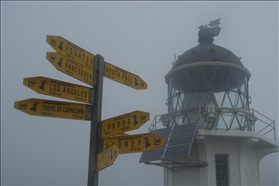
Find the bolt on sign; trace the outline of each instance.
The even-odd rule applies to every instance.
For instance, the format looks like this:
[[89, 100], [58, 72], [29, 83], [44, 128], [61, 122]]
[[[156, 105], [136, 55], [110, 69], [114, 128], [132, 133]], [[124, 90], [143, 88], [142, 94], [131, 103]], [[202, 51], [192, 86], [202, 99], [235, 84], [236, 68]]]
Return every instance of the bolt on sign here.
[[94, 64], [94, 55], [76, 45], [65, 39], [59, 36], [47, 35], [46, 40], [49, 45], [57, 52], [62, 54], [67, 57], [77, 62], [82, 65], [83, 65], [91, 70], [93, 70]]
[[132, 130], [137, 129], [147, 122], [150, 118], [150, 114], [146, 112], [140, 111], [136, 111], [128, 113], [119, 116], [108, 119], [101, 121], [101, 125], [100, 127], [101, 133], [101, 137], [102, 137], [119, 133]]
[[130, 87], [138, 90], [147, 89], [147, 83], [139, 77], [139, 76], [125, 70], [111, 64], [107, 62], [105, 62], [105, 71], [104, 75], [105, 77], [115, 81], [121, 83]]
[[92, 86], [96, 86], [96, 82], [93, 80], [97, 78], [94, 77], [94, 75], [97, 75], [93, 73], [93, 71], [86, 67], [67, 57], [59, 53], [53, 52], [47, 52], [46, 55], [47, 60], [58, 70], [81, 81], [87, 84]]
[[35, 77], [31, 77], [25, 78], [23, 80], [23, 84], [27, 87], [33, 90], [38, 93], [51, 96], [68, 99], [81, 102], [90, 103], [94, 103], [94, 89], [92, 88], [87, 87], [83, 86], [53, 79], [39, 76]]
[[105, 149], [114, 144], [119, 147], [119, 154], [141, 152], [149, 151], [161, 146], [161, 145], [165, 144], [165, 137], [151, 133], [145, 133], [147, 134], [142, 134], [125, 136], [121, 137], [107, 138], [101, 139], [102, 148]]
[[81, 104], [68, 102], [64, 102], [49, 100], [45, 100], [32, 98], [30, 99], [23, 100], [14, 102], [14, 108], [30, 115], [41, 116], [51, 117], [62, 118], [70, 119], [85, 120], [91, 120], [91, 115], [92, 105], [88, 104]]
[[99, 171], [113, 164], [117, 157], [119, 153], [119, 148], [115, 145], [113, 145], [109, 147], [101, 152], [102, 153], [97, 154], [96, 159], [97, 159], [96, 164], [96, 171]]

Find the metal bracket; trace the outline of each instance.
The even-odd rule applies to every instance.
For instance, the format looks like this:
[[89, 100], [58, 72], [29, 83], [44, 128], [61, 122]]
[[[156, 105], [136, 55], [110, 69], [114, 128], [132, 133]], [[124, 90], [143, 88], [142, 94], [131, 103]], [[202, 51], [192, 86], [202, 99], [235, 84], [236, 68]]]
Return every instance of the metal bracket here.
[[97, 153], [99, 153], [103, 151], [103, 139], [98, 139], [97, 142], [96, 146], [97, 144]]
[[94, 71], [94, 76], [93, 74], [94, 78], [93, 83], [93, 87], [96, 87], [97, 85], [98, 73]]
[[94, 99], [95, 93], [94, 88], [89, 88], [89, 102], [93, 104], [95, 100]]
[[93, 109], [92, 105], [87, 105], [86, 108], [86, 120], [91, 120], [92, 118], [92, 109]]
[[98, 71], [99, 59], [96, 55], [94, 58], [94, 71], [98, 72], [96, 71]]

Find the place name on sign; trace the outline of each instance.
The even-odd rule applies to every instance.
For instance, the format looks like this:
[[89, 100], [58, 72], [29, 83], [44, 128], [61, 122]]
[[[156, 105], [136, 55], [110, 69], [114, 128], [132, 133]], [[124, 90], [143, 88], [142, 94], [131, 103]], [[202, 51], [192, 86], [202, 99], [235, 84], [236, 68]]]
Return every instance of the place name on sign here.
[[113, 67], [109, 65], [106, 65], [105, 74], [106, 72], [107, 77], [114, 79], [122, 79], [120, 80], [124, 82], [123, 83], [132, 85], [132, 80], [133, 82], [132, 75], [132, 74], [124, 70], [117, 67]]
[[80, 104], [67, 102], [61, 102], [57, 101], [47, 100], [36, 99], [32, 98], [33, 99], [24, 100], [16, 102], [15, 103], [15, 108], [24, 112], [31, 115], [44, 116], [51, 117], [66, 118], [71, 119], [86, 120], [90, 120], [92, 114], [88, 112], [88, 111], [92, 109], [91, 105]]
[[74, 60], [88, 68], [92, 70], [93, 70], [94, 62], [94, 55], [90, 53], [78, 46], [59, 36], [57, 36], [47, 35], [47, 41], [51, 46], [55, 50], [60, 53], [64, 54], [65, 56], [70, 58]]
[[53, 52], [47, 52], [46, 55], [47, 55], [47, 59], [56, 67], [56, 69], [71, 76], [92, 86], [94, 86], [94, 83], [93, 78], [94, 78], [93, 74], [93, 70], [91, 70], [71, 59], [66, 57], [61, 54]]
[[150, 116], [150, 114], [146, 112], [139, 111], [135, 111], [130, 113], [125, 114], [109, 119], [103, 120], [102, 123], [102, 136], [105, 136], [123, 132], [136, 129], [140, 127], [149, 120]]
[[121, 154], [125, 153], [140, 152], [149, 151], [154, 149], [164, 144], [165, 142], [165, 138], [162, 136], [157, 135], [149, 133], [146, 134], [134, 135], [120, 137], [110, 138], [104, 138], [103, 141], [103, 149], [105, 149], [114, 144], [114, 145], [118, 146], [120, 155]]
[[117, 146], [113, 145], [108, 148], [102, 151], [101, 153], [97, 154], [96, 159], [97, 159], [96, 164], [96, 171], [100, 171], [100, 170], [105, 168], [113, 164], [117, 157], [119, 153], [119, 148]]
[[84, 90], [80, 90], [76, 88], [72, 87], [66, 87], [62, 84], [63, 85], [58, 84], [54, 84], [56, 83], [52, 81], [50, 82], [49, 91], [50, 95], [54, 95], [61, 96], [61, 93], [64, 93], [70, 95], [75, 96], [76, 99], [81, 101], [85, 101], [88, 96], [88, 91]]
[[[132, 124], [131, 125], [130, 114], [126, 114], [121, 117], [116, 118], [110, 123], [104, 124], [102, 125], [103, 135], [111, 135], [112, 131], [112, 130], [119, 129], [121, 132], [126, 131], [130, 129]], [[136, 117], [133, 122], [133, 125], [138, 122]]]
[[93, 102], [93, 97], [91, 101], [90, 97], [90, 93], [94, 90], [91, 88], [78, 85], [66, 82], [56, 80], [39, 76], [40, 77], [36, 77], [24, 78], [23, 83], [24, 85], [33, 90], [39, 93], [62, 98], [69, 99], [82, 102], [91, 103]]
[[104, 76], [108, 78], [113, 80], [131, 87], [139, 90], [142, 89], [147, 89], [147, 84], [138, 76], [125, 70], [111, 64], [107, 62], [105, 62], [105, 71]]

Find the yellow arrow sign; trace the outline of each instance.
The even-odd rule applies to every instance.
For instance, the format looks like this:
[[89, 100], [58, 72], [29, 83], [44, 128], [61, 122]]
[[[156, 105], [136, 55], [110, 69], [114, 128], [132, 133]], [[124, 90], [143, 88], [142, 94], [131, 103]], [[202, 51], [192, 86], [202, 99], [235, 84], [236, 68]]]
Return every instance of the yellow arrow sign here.
[[147, 89], [147, 83], [139, 77], [139, 76], [125, 70], [111, 64], [107, 62], [105, 62], [105, 71], [104, 75], [105, 77], [113, 80], [128, 86], [138, 90], [145, 89]]
[[101, 137], [103, 138], [107, 138], [118, 137], [128, 136], [128, 134], [124, 133], [119, 133], [115, 134], [106, 136]]
[[45, 100], [32, 98], [30, 99], [23, 100], [14, 102], [14, 108], [26, 113], [30, 115], [41, 116], [72, 119], [83, 120], [91, 120], [92, 105], [86, 104], [81, 104], [68, 102], [64, 102], [49, 100]]
[[115, 117], [108, 119], [102, 121], [101, 130], [102, 130], [101, 137], [102, 137], [119, 133], [132, 130], [137, 129], [140, 127], [150, 119], [150, 114], [146, 112], [140, 111], [135, 111], [133, 112], [132, 112]]
[[105, 149], [114, 144], [118, 146], [119, 150], [119, 154], [130, 153], [139, 152], [143, 152], [152, 150], [164, 144], [165, 142], [165, 137], [158, 135], [150, 133], [145, 133], [147, 134], [131, 135], [127, 136], [110, 138], [106, 138], [102, 139], [103, 145], [103, 149]]
[[94, 62], [94, 55], [90, 53], [76, 45], [63, 38], [59, 36], [47, 35], [46, 40], [49, 45], [56, 51], [64, 55], [69, 58], [74, 60], [80, 64], [85, 66], [90, 69], [93, 70]]
[[58, 70], [81, 81], [92, 86], [96, 86], [96, 82], [94, 82], [94, 75], [93, 70], [91, 70], [71, 59], [59, 53], [53, 52], [47, 52], [46, 55], [46, 57], [51, 64]]
[[94, 92], [93, 88], [86, 87], [75, 84], [70, 83], [57, 80], [39, 76], [37, 77], [32, 77], [24, 78], [23, 80], [23, 84], [29, 88], [37, 92], [38, 93], [56, 97], [68, 99], [81, 102], [90, 103], [94, 103]]
[[98, 154], [97, 155], [96, 171], [100, 171], [100, 170], [105, 168], [113, 164], [117, 157], [119, 153], [119, 148], [115, 145], [113, 145], [109, 147], [100, 153]]

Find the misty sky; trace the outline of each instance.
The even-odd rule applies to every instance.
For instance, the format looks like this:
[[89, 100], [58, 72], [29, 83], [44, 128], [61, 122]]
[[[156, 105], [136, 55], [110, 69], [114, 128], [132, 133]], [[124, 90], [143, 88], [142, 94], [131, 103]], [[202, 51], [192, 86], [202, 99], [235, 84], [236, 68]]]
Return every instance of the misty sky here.
[[[250, 106], [275, 121], [278, 132], [278, 2], [13, 2], [1, 1], [1, 185], [87, 185], [90, 122], [74, 120], [31, 116], [14, 109], [14, 101], [32, 98], [67, 101], [59, 98], [38, 94], [23, 85], [23, 78], [38, 76], [42, 76], [86, 86], [87, 85], [55, 69], [46, 58], [46, 52], [55, 52], [46, 41], [46, 35], [58, 35], [72, 42], [93, 54], [100, 54], [108, 62], [138, 75], [148, 83], [148, 89], [138, 91], [108, 79], [104, 79], [102, 114], [102, 120], [115, 116], [138, 110], [150, 112], [150, 121], [139, 129], [127, 133], [132, 134], [146, 133], [155, 115], [167, 113], [167, 108], [165, 104], [167, 97], [167, 86], [164, 77], [171, 68], [174, 60], [174, 54], [179, 55], [198, 44], [198, 27], [207, 24], [211, 21], [220, 18], [222, 29], [219, 36], [214, 38], [214, 44], [225, 47], [241, 58], [242, 63], [251, 73], [249, 84], [249, 92], [253, 102]], [[99, 172], [99, 185], [163, 185], [163, 168], [149, 165], [139, 164], [141, 153], [119, 155], [114, 164]], [[278, 185], [278, 153], [273, 153], [262, 160], [260, 168], [262, 185]], [[274, 137], [271, 132], [268, 137]], [[261, 127], [256, 124], [257, 130]]]

